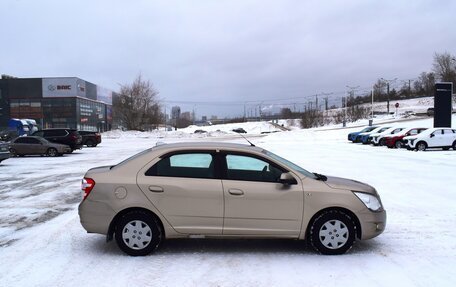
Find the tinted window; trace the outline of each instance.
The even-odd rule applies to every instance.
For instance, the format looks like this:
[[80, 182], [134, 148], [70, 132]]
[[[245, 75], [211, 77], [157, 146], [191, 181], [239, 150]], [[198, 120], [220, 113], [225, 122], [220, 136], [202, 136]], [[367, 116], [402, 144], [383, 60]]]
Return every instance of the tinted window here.
[[28, 138], [28, 143], [33, 144], [40, 144], [40, 141], [38, 139], [32, 138]]
[[162, 176], [175, 177], [198, 178], [214, 178], [214, 159], [212, 155], [208, 153], [188, 153], [184, 154], [178, 154], [169, 156], [162, 159], [147, 171], [145, 175], [148, 176]]
[[19, 143], [17, 144], [22, 143], [27, 143], [27, 139], [22, 137], [18, 138], [15, 140], [15, 143]]
[[449, 129], [446, 129], [442, 131], [444, 132], [442, 133], [447, 134], [453, 134], [453, 130]]
[[272, 182], [278, 182], [278, 180], [283, 171], [283, 170], [276, 166], [270, 163], [260, 159], [253, 157], [241, 155], [230, 155], [226, 155], [226, 164], [227, 168], [226, 173], [226, 179], [235, 180], [255, 181]]

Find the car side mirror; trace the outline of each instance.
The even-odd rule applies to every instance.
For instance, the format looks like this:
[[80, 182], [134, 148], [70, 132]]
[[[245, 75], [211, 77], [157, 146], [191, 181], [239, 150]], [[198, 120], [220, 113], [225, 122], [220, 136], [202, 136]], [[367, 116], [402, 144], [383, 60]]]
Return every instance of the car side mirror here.
[[295, 178], [289, 172], [286, 172], [282, 173], [279, 179], [279, 182], [285, 185], [290, 185], [297, 184], [297, 182]]
[[435, 136], [436, 135], [432, 134], [430, 136], [431, 138]]

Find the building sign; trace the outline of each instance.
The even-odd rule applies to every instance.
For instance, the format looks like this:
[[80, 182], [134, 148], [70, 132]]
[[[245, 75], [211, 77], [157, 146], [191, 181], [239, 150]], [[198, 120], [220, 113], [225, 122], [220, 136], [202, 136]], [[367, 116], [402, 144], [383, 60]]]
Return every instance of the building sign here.
[[86, 92], [85, 81], [77, 78], [42, 78], [42, 92], [43, 98], [54, 97], [81, 97], [86, 98]]

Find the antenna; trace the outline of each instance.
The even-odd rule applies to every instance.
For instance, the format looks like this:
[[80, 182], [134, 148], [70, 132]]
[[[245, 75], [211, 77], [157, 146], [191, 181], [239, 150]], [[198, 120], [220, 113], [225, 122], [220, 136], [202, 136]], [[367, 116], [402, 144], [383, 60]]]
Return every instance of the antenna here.
[[255, 147], [255, 145], [251, 142], [244, 136], [240, 133], [237, 133], [246, 140], [251, 146]]

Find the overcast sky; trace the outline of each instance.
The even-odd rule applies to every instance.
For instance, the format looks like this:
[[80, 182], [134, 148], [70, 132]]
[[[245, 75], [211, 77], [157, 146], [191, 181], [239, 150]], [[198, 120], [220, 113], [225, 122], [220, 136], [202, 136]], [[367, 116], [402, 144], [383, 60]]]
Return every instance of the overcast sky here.
[[431, 71], [434, 52], [456, 54], [456, 1], [347, 1], [215, 1], [159, 1], [145, 0], [141, 1], [35, 0], [1, 0], [0, 5], [1, 16], [0, 73], [21, 77], [75, 76], [116, 91], [120, 85], [131, 82], [139, 74], [153, 83], [168, 110], [174, 105], [179, 105], [185, 110], [195, 109], [198, 116], [206, 115], [233, 116], [243, 114], [245, 103], [247, 112], [260, 104], [264, 107], [272, 103], [305, 103], [313, 94], [334, 92], [330, 97], [341, 97], [348, 86], [360, 86], [360, 91], [367, 89], [379, 78], [406, 80], [416, 78], [422, 71]]

